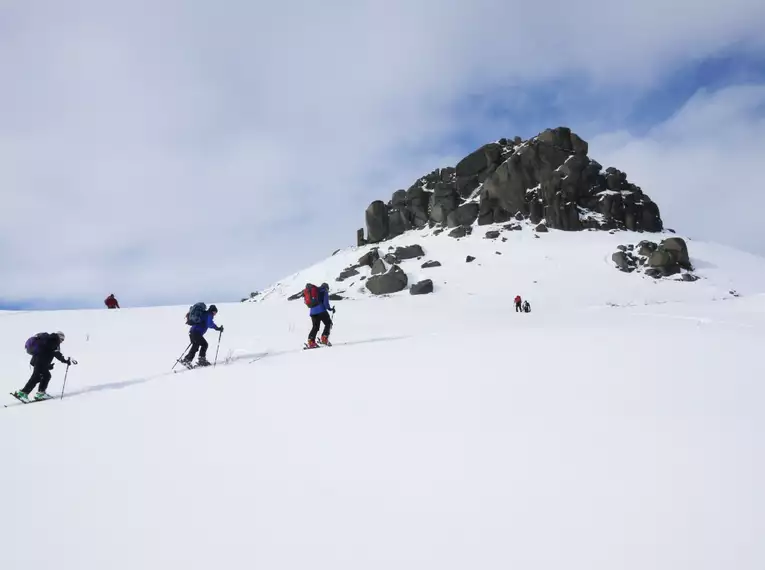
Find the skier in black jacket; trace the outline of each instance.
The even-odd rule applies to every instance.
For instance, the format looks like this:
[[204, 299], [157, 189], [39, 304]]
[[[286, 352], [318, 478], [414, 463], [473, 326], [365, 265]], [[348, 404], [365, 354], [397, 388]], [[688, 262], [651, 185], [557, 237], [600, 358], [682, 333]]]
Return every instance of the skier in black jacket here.
[[46, 392], [51, 376], [51, 371], [54, 366], [52, 362], [54, 358], [68, 365], [77, 363], [70, 358], [65, 358], [60, 351], [60, 346], [66, 337], [61, 331], [54, 333], [41, 333], [37, 338], [36, 350], [29, 364], [33, 366], [32, 375], [22, 390], [17, 391], [12, 394], [23, 401], [29, 401], [28, 395], [39, 382], [38, 390], [34, 400], [47, 399], [51, 397]]

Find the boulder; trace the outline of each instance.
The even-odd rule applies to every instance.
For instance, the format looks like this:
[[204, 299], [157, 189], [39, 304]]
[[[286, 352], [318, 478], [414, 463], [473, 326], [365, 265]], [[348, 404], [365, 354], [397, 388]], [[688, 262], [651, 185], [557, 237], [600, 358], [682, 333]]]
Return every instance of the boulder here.
[[434, 261], [429, 261], [422, 264], [421, 268], [428, 268], [439, 267], [442, 265], [439, 261], [433, 260]]
[[329, 295], [329, 299], [332, 301], [339, 301], [344, 299], [344, 297], [338, 293], [330, 293]]
[[408, 278], [398, 265], [394, 265], [385, 273], [371, 277], [366, 281], [365, 286], [373, 295], [382, 295], [395, 293], [406, 288], [408, 284]]
[[456, 166], [456, 177], [461, 178], [479, 175], [498, 162], [502, 152], [502, 146], [496, 143], [491, 143], [481, 147], [460, 161]]
[[338, 277], [337, 277], [336, 281], [341, 282], [351, 277], [359, 274], [356, 268], [350, 267], [342, 271]]
[[456, 228], [449, 232], [448, 236], [454, 238], [461, 238], [466, 236], [472, 233], [472, 227], [468, 226], [461, 226]]
[[660, 268], [669, 266], [675, 263], [672, 254], [666, 250], [662, 249], [657, 249], [648, 257], [647, 265], [654, 268]]
[[383, 260], [378, 258], [373, 264], [371, 271], [372, 275], [376, 275], [380, 274], [385, 273], [387, 269]]
[[415, 284], [410, 287], [410, 295], [419, 295], [432, 293], [434, 289], [432, 280], [426, 279]]
[[522, 228], [520, 224], [514, 223], [509, 223], [511, 224], [504, 225], [503, 228], [504, 229], [508, 231], [520, 231]]
[[365, 266], [372, 267], [375, 261], [379, 260], [379, 252], [378, 248], [373, 248], [368, 252], [360, 257], [358, 261], [358, 266]]
[[476, 220], [479, 213], [479, 203], [471, 202], [461, 205], [447, 216], [447, 226], [451, 228], [462, 226], [471, 226]]
[[468, 255], [467, 257], [466, 255], [466, 262], [469, 263], [473, 262], [476, 258], [472, 256]]
[[388, 217], [388, 209], [384, 202], [378, 200], [371, 203], [367, 209], [365, 214], [366, 218], [367, 232], [367, 241], [371, 243], [377, 243], [387, 238], [389, 230]]
[[547, 227], [544, 223], [540, 223], [535, 227], [535, 231], [539, 233], [545, 233], [549, 231]]
[[383, 258], [385, 262], [391, 265], [395, 265], [399, 263], [399, 259], [393, 254], [391, 253], [387, 253]]
[[616, 251], [612, 256], [612, 260], [617, 266], [621, 270], [627, 272], [634, 270], [635, 266], [623, 251]]
[[360, 227], [357, 231], [357, 246], [361, 247], [362, 246], [366, 245], [366, 241], [364, 237], [364, 229]]
[[420, 245], [415, 244], [415, 245], [406, 246], [402, 247], [397, 247], [394, 253], [395, 257], [399, 260], [404, 260], [417, 258], [425, 255], [424, 251]]
[[649, 257], [658, 247], [656, 243], [644, 240], [640, 242], [639, 241], [637, 251], [638, 255], [645, 257]]
[[499, 238], [500, 234], [500, 231], [496, 230], [492, 230], [485, 233], [485, 239], [495, 239]]
[[687, 246], [684, 240], [678, 237], [673, 237], [664, 240], [661, 242], [660, 247], [667, 251], [673, 252], [677, 264], [686, 269], [691, 269], [691, 265], [688, 252]]
[[695, 275], [691, 273], [683, 273], [681, 277], [682, 281], [691, 282], [697, 281], [699, 278]]

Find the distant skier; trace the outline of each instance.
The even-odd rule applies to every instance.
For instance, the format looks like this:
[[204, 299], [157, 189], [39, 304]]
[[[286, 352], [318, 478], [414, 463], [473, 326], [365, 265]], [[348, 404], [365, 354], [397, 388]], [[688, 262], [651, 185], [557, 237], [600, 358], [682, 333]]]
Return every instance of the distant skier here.
[[65, 358], [60, 351], [60, 345], [65, 339], [65, 334], [61, 331], [54, 333], [39, 333], [27, 340], [25, 346], [27, 353], [32, 355], [29, 365], [33, 366], [33, 373], [24, 388], [13, 393], [15, 397], [25, 402], [29, 401], [28, 395], [39, 383], [38, 390], [35, 396], [35, 400], [49, 399], [51, 396], [46, 393], [51, 376], [51, 371], [55, 367], [52, 362], [54, 358], [68, 365], [77, 363], [70, 358]]
[[328, 339], [332, 326], [332, 321], [329, 315], [330, 310], [333, 314], [335, 311], [334, 307], [330, 307], [329, 298], [329, 287], [327, 283], [323, 283], [318, 287], [310, 283], [307, 283], [303, 293], [305, 303], [310, 309], [309, 313], [312, 321], [312, 327], [310, 331], [306, 348], [315, 348], [318, 346], [315, 339], [322, 322], [324, 326], [320, 340], [321, 345], [332, 346]]
[[204, 337], [209, 327], [222, 333], [224, 328], [215, 324], [214, 317], [218, 311], [216, 305], [211, 305], [207, 309], [205, 304], [200, 302], [192, 306], [186, 316], [186, 324], [191, 326], [189, 334], [191, 345], [190, 352], [180, 361], [189, 368], [198, 350], [199, 350], [198, 366], [209, 366], [210, 364], [206, 358], [206, 354], [208, 347], [208, 343]]
[[517, 312], [522, 312], [522, 300], [520, 296], [518, 295], [517, 294], [514, 300], [516, 313]]
[[119, 309], [120, 307], [118, 302], [114, 294], [112, 293], [104, 300], [104, 304], [106, 305], [108, 309]]
[[530, 312], [530, 305], [528, 301], [529, 300], [524, 300], [522, 305], [523, 311], [523, 312], [528, 313]]

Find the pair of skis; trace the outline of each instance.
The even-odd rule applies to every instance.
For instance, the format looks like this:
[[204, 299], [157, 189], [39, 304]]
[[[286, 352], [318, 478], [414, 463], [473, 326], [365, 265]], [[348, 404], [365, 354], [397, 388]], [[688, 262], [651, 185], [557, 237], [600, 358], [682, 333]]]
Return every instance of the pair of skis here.
[[306, 343], [304, 343], [303, 349], [305, 350], [309, 350], [316, 349], [322, 347], [330, 347], [333, 345], [330, 343], [325, 344], [319, 343], [314, 344], [316, 345], [311, 346]]
[[[32, 399], [24, 400], [18, 397], [15, 393], [11, 392], [10, 395], [11, 395], [17, 400], [23, 404], [29, 404], [33, 403], [46, 401], [54, 399], [53, 397], [50, 397], [38, 399]], [[9, 407], [6, 404], [5, 407]]]

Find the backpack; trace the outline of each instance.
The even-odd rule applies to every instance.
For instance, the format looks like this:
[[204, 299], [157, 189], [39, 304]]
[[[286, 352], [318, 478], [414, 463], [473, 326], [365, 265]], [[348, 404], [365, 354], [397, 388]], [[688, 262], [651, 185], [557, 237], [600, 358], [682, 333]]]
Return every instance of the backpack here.
[[206, 303], [199, 302], [190, 307], [189, 311], [186, 316], [186, 325], [195, 325], [200, 324], [204, 321], [207, 309]]
[[523, 304], [523, 311], [527, 313], [530, 312], [530, 303], [529, 305], [528, 301], [524, 301]]
[[304, 302], [310, 308], [318, 307], [321, 303], [318, 287], [310, 283], [309, 282], [303, 292]]
[[45, 340], [47, 340], [48, 334], [46, 333], [38, 333], [31, 337], [26, 341], [25, 346], [26, 353], [32, 356], [36, 355], [41, 347]]

